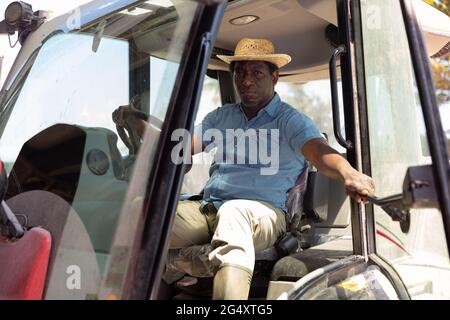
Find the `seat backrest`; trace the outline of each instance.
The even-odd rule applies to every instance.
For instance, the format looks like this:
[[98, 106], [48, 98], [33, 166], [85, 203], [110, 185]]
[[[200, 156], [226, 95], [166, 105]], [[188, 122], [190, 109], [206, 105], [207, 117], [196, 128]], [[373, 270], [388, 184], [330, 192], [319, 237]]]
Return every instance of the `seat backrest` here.
[[297, 228], [304, 211], [304, 198], [307, 190], [309, 170], [309, 166], [307, 164], [298, 177], [294, 186], [289, 190], [287, 195], [286, 206], [288, 210], [288, 231], [293, 231]]
[[49, 232], [41, 228], [37, 227], [29, 230], [23, 237], [16, 241], [12, 242], [0, 239], [0, 300], [40, 300], [43, 296], [45, 283], [51, 248], [51, 237]]
[[289, 191], [286, 205], [288, 209], [288, 217], [287, 231], [298, 237], [302, 248], [307, 248], [317, 242], [318, 234], [346, 234], [349, 232], [351, 212], [350, 207], [350, 200], [346, 193], [343, 183], [329, 178], [309, 166], [307, 166], [297, 179], [295, 186]]
[[315, 226], [319, 228], [346, 228], [350, 222], [350, 203], [349, 198], [346, 193], [345, 188], [343, 183], [329, 178], [317, 171], [309, 172], [308, 182], [308, 186], [304, 201], [304, 208], [306, 215], [315, 222]]

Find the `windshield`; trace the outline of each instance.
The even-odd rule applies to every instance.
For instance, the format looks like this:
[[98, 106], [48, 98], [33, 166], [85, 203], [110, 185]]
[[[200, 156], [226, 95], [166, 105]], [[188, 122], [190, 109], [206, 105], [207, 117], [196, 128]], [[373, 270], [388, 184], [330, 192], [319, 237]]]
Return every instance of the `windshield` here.
[[[195, 1], [149, 0], [107, 16], [73, 33], [55, 33], [44, 42], [20, 84], [16, 85], [3, 106], [0, 118], [0, 155], [7, 168], [9, 183], [6, 199], [14, 213], [24, 215], [28, 227], [41, 226], [51, 232], [53, 246], [45, 293], [46, 299], [87, 299], [108, 298], [111, 292], [120, 297], [130, 252], [130, 242], [124, 243], [123, 238], [134, 240], [137, 225], [132, 223], [127, 196], [132, 197], [134, 212], [142, 212], [147, 180], [155, 150], [141, 152], [140, 145], [156, 146], [170, 101], [182, 58], [198, 5]], [[120, 108], [144, 115], [146, 134], [138, 131], [125, 112], [115, 113]], [[143, 181], [137, 193], [128, 191], [136, 178]], [[135, 176], [133, 170], [139, 161], [146, 163]], [[118, 237], [122, 246], [113, 246]], [[113, 262], [109, 260], [114, 253], [118, 254]]]

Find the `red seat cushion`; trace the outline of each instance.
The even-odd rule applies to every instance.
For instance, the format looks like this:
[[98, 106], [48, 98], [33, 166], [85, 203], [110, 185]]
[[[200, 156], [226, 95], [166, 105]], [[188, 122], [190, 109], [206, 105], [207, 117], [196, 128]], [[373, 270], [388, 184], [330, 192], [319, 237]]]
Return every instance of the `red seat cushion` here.
[[37, 227], [28, 231], [20, 240], [10, 243], [0, 240], [0, 299], [29, 300], [42, 300], [51, 247], [51, 236], [49, 232], [41, 228]]

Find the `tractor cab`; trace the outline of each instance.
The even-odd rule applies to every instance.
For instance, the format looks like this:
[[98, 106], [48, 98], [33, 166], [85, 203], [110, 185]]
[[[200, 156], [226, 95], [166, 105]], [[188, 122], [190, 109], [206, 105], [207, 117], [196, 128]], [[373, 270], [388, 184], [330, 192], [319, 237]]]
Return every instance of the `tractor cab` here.
[[[196, 154], [191, 165], [182, 152], [189, 139], [178, 132], [190, 132], [211, 111], [227, 103], [239, 102], [229, 67], [216, 56], [231, 53], [241, 37], [270, 39], [279, 52], [286, 52], [294, 59], [282, 70], [276, 89], [281, 99], [312, 118], [330, 144], [358, 170], [374, 178], [376, 193], [365, 206], [348, 198], [342, 183], [327, 178], [311, 166], [299, 174], [296, 185], [286, 194], [292, 225], [274, 246], [257, 254], [250, 299], [403, 299], [450, 298], [450, 197], [450, 177], [449, 156], [429, 66], [429, 57], [449, 54], [450, 18], [422, 2], [402, 0], [314, 0], [222, 1], [190, 0], [94, 0], [70, 12], [53, 18], [21, 1], [12, 2], [0, 27], [0, 33], [17, 34], [22, 47], [0, 91], [0, 157], [2, 161], [0, 265], [0, 299], [208, 299], [211, 279], [185, 278], [169, 287], [161, 283], [175, 211], [180, 201], [204, 189], [215, 152]], [[139, 128], [133, 118], [145, 120], [145, 128]]]

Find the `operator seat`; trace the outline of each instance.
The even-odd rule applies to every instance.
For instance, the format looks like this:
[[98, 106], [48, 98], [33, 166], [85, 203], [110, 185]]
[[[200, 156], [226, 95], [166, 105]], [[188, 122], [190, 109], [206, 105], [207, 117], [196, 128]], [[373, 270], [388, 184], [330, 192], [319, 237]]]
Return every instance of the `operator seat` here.
[[[275, 245], [255, 254], [255, 265], [250, 293], [250, 297], [261, 297], [266, 296], [268, 286], [270, 281], [296, 281], [308, 273], [331, 262], [352, 254], [352, 244], [351, 237], [342, 237], [327, 235], [319, 240], [316, 233], [319, 226], [322, 230], [339, 229], [343, 230], [349, 225], [346, 220], [350, 213], [350, 203], [342, 183], [330, 179], [318, 172], [307, 166], [303, 172], [299, 175], [293, 188], [289, 189], [286, 205], [288, 209], [287, 218], [287, 232], [279, 238]], [[191, 196], [183, 195], [180, 200], [202, 200], [202, 195]], [[187, 290], [182, 287], [182, 291], [195, 296], [195, 290]], [[331, 241], [321, 244], [324, 238]], [[202, 286], [207, 287], [208, 283]]]
[[4, 239], [0, 240], [0, 300], [39, 300], [43, 298], [44, 288], [51, 247], [51, 237], [48, 231], [39, 227], [28, 230], [22, 238], [11, 241]]
[[[270, 279], [267, 295], [267, 299], [276, 299], [286, 288], [286, 282], [295, 282], [309, 273], [331, 263], [342, 259], [353, 254], [353, 244], [351, 234], [349, 234], [347, 226], [350, 215], [350, 201], [347, 195], [343, 184], [328, 178], [317, 172], [310, 172], [308, 182], [308, 189], [305, 196], [304, 203], [304, 207], [305, 215], [309, 221], [313, 222], [312, 226], [313, 228], [311, 243], [311, 247], [306, 250], [302, 250], [281, 258], [276, 262], [271, 270]], [[323, 236], [316, 233], [321, 229], [330, 232], [333, 230], [342, 230], [333, 235], [327, 235]], [[327, 242], [319, 243], [323, 238], [327, 238]]]
[[[265, 259], [261, 253], [257, 253], [251, 295], [259, 297], [266, 296], [267, 286], [274, 281], [296, 281], [312, 271], [323, 266], [352, 254], [352, 243], [351, 236], [348, 236], [348, 220], [350, 216], [350, 201], [341, 182], [331, 179], [310, 167], [306, 176], [299, 176], [296, 185], [289, 191], [287, 204], [289, 215], [293, 217], [288, 225], [288, 236], [297, 238], [299, 245], [298, 250], [292, 250], [287, 254], [276, 255], [271, 259]], [[332, 234], [321, 234], [323, 232]]]
[[[264, 296], [266, 292], [271, 270], [276, 261], [290, 254], [297, 252], [302, 247], [308, 246], [303, 235], [305, 231], [309, 231], [308, 225], [305, 225], [305, 221], [309, 221], [304, 218], [304, 210], [303, 205], [308, 183], [309, 166], [307, 164], [298, 177], [295, 184], [288, 192], [286, 204], [288, 211], [286, 215], [286, 224], [287, 228], [286, 233], [280, 236], [276, 243], [272, 246], [261, 251], [255, 253], [255, 266], [252, 281], [250, 296]], [[197, 296], [209, 295], [212, 284], [212, 278], [204, 279], [198, 279], [200, 284], [196, 287], [191, 288], [184, 286], [178, 286], [176, 287], [185, 294], [178, 298], [189, 298], [192, 296]], [[180, 200], [201, 200], [203, 195], [188, 195], [184, 194], [180, 196]]]
[[43, 294], [52, 241], [50, 233], [46, 230], [40, 227], [32, 228], [27, 230], [22, 226], [14, 213], [4, 200], [5, 195], [8, 187], [8, 179], [4, 164], [0, 160], [0, 289], [0, 300], [37, 300], [42, 298]]

